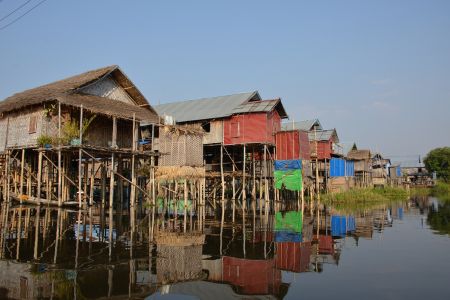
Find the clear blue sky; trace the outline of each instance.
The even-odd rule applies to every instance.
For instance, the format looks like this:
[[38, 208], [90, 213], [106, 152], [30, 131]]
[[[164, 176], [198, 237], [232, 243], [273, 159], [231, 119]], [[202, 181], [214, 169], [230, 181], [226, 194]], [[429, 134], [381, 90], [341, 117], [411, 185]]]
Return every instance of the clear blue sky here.
[[[22, 90], [106, 65], [118, 64], [153, 104], [181, 100], [258, 90], [263, 98], [281, 97], [290, 117], [295, 120], [319, 118], [325, 127], [336, 128], [342, 142], [356, 141], [360, 148], [369, 147], [390, 155], [406, 155], [425, 154], [431, 148], [450, 144], [450, 1], [379, 1], [210, 1], [86, 1], [66, 1], [48, 0], [17, 22], [0, 31], [0, 100]], [[26, 0], [0, 0], [0, 19]], [[0, 27], [7, 24], [20, 14], [15, 15], [0, 22]], [[41, 0], [33, 0], [26, 8], [30, 8]]]

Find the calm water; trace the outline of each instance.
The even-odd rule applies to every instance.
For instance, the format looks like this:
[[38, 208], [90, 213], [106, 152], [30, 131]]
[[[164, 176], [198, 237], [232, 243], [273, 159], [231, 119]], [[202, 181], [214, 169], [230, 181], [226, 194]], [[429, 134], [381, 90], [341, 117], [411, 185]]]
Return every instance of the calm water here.
[[[300, 232], [290, 229], [291, 222], [281, 229], [276, 216], [250, 212], [243, 218], [239, 213], [234, 224], [228, 219], [221, 225], [220, 219], [197, 220], [195, 216], [186, 216], [186, 229], [183, 228], [184, 216], [179, 214], [176, 221], [156, 212], [148, 215], [139, 210], [120, 213], [94, 207], [85, 211], [74, 211], [52, 208], [2, 204], [0, 225], [0, 299], [198, 299], [421, 299], [446, 299], [450, 297], [450, 203], [443, 203], [433, 198], [418, 198], [384, 207], [341, 211], [326, 206], [319, 211], [306, 212]], [[288, 213], [280, 215], [285, 221]]]

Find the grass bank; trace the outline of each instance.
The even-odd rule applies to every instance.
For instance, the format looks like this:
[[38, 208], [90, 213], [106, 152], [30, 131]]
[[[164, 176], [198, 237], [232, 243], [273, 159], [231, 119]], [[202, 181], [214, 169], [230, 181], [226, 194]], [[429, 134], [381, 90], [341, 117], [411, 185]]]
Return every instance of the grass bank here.
[[336, 210], [349, 212], [362, 211], [385, 206], [387, 204], [395, 202], [404, 201], [408, 199], [409, 195], [407, 191], [401, 188], [396, 188], [387, 187], [383, 188], [366, 188], [354, 189], [344, 192], [323, 195], [322, 198], [324, 204], [333, 206]]
[[415, 188], [411, 189], [411, 196], [432, 196], [444, 201], [450, 201], [450, 183], [447, 183], [442, 181], [438, 181], [433, 187], [429, 188]]

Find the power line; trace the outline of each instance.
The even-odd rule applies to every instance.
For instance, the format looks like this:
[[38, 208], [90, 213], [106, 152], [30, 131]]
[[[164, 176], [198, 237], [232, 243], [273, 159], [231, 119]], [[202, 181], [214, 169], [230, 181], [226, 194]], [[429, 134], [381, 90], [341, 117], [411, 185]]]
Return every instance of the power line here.
[[[34, 6], [18, 17], [9, 23], [1, 27], [0, 26], [0, 30], [3, 30], [13, 24], [18, 21], [22, 18], [24, 17], [33, 10], [48, 0], [42, 0]], [[30, 0], [27, 2], [32, 1]]]
[[[7, 18], [19, 10], [33, 0], [29, 0], [27, 1], [21, 5], [5, 16], [0, 19], [0, 22]], [[1, 3], [2, 0], [0, 0]]]

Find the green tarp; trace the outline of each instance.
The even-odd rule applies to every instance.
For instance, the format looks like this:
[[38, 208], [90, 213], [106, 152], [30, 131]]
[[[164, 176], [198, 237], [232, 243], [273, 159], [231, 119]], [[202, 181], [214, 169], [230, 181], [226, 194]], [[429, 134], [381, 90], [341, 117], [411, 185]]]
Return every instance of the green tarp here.
[[279, 171], [274, 171], [275, 181], [275, 186], [277, 189], [281, 189], [283, 185], [284, 185], [286, 189], [294, 191], [300, 191], [302, 187], [302, 174], [301, 169], [295, 169], [297, 170]]
[[275, 215], [275, 231], [291, 231], [298, 233], [302, 232], [302, 221], [301, 212], [294, 211], [291, 211], [283, 213], [278, 211]]

